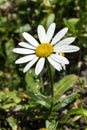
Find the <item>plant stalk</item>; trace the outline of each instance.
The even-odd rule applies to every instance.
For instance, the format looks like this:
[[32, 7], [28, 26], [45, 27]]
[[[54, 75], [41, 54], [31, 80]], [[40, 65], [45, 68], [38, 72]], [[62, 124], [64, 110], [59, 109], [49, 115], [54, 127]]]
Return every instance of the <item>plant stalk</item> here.
[[[53, 99], [54, 96], [54, 92], [53, 81], [53, 76], [51, 66], [49, 62], [47, 63], [48, 65], [48, 70], [50, 78], [50, 86], [51, 90], [50, 88], [51, 94], [50, 92], [51, 97], [52, 98], [50, 99]], [[52, 111], [53, 105], [53, 100], [52, 100], [51, 100], [51, 111]]]

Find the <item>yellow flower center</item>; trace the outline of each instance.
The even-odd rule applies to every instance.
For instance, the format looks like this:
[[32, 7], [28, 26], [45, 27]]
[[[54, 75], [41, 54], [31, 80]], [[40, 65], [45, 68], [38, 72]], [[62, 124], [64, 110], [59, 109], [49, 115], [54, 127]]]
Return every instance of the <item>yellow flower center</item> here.
[[36, 51], [36, 55], [40, 57], [46, 57], [50, 56], [53, 52], [54, 50], [52, 45], [48, 43], [44, 43], [40, 44], [38, 47], [37, 45]]

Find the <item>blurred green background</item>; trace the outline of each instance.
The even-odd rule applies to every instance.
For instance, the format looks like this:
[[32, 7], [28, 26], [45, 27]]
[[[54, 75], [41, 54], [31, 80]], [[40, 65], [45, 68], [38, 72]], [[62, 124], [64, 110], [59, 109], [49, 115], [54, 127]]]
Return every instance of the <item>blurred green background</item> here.
[[[80, 47], [80, 51], [72, 54], [66, 55], [66, 57], [70, 60], [70, 64], [66, 67], [66, 71], [62, 72], [56, 72], [56, 76], [55, 80], [59, 80], [63, 78], [65, 76], [71, 74], [75, 74], [79, 76], [84, 78], [85, 82], [87, 79], [87, 27], [87, 0], [0, 0], [0, 109], [1, 113], [0, 120], [1, 129], [0, 130], [6, 130], [10, 127], [14, 130], [18, 129], [17, 128], [17, 123], [18, 121], [23, 122], [20, 120], [24, 120], [24, 116], [23, 119], [14, 119], [14, 113], [12, 116], [11, 109], [13, 110], [14, 106], [19, 105], [17, 109], [22, 111], [22, 106], [18, 103], [22, 101], [19, 95], [21, 93], [30, 90], [37, 92], [38, 84], [37, 76], [35, 76], [34, 71], [32, 68], [27, 74], [23, 74], [22, 70], [23, 70], [24, 65], [15, 65], [15, 60], [20, 56], [18, 55], [13, 53], [12, 50], [13, 48], [17, 47], [19, 42], [24, 40], [22, 34], [24, 31], [28, 32], [34, 36], [36, 39], [37, 37], [37, 27], [40, 23], [41, 24], [47, 29], [49, 25], [53, 22], [57, 23], [56, 24], [56, 30], [55, 34], [57, 32], [64, 27], [68, 27], [69, 29], [67, 36], [72, 36], [77, 38], [73, 44], [74, 44]], [[28, 99], [27, 95], [23, 95], [22, 99], [26, 100]], [[26, 102], [24, 104], [24, 109], [26, 110], [28, 106]], [[22, 130], [27, 130], [27, 126], [25, 125]], [[8, 98], [12, 96], [12, 100]], [[11, 123], [12, 119], [13, 121], [13, 126]], [[11, 103], [9, 107], [9, 102], [14, 104], [12, 104]], [[21, 116], [20, 115], [21, 111], [19, 114], [19, 118]], [[11, 119], [7, 117], [11, 116]], [[26, 114], [21, 113], [25, 116]], [[21, 127], [20, 129], [17, 130], [21, 130]], [[26, 113], [26, 111], [23, 112]]]
[[[70, 66], [66, 67], [68, 68], [68, 72], [66, 73], [74, 73], [78, 67], [81, 67], [82, 63], [83, 65], [87, 59], [87, 9], [87, 0], [82, 0], [84, 1], [78, 0], [66, 0], [68, 1], [62, 0], [19, 0], [21, 1], [15, 0], [0, 0], [0, 85], [3, 90], [4, 87], [8, 87], [11, 89], [17, 89], [20, 85], [21, 83], [23, 87], [24, 81], [24, 74], [22, 73], [23, 65], [15, 66], [15, 61], [18, 57], [19, 56], [15, 54], [12, 52], [12, 48], [17, 47], [19, 41], [24, 41], [22, 34], [24, 31], [28, 32], [37, 38], [37, 26], [40, 24], [44, 25], [45, 29], [46, 28], [51, 24], [49, 23], [55, 22], [57, 25], [56, 31], [58, 31], [64, 27], [68, 27], [69, 29], [68, 36], [72, 36], [76, 37], [76, 42], [75, 40], [74, 44], [80, 47], [80, 51], [72, 55], [72, 54], [67, 55], [67, 59], [69, 57], [70, 62]], [[80, 66], [76, 66], [78, 65], [78, 61]]]

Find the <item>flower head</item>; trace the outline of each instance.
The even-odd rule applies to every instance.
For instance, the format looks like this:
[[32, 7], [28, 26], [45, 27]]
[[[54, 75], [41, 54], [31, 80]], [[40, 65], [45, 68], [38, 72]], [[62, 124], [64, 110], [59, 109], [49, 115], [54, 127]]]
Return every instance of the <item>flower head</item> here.
[[52, 66], [59, 71], [62, 69], [62, 65], [64, 65], [69, 64], [69, 63], [68, 59], [58, 53], [68, 53], [75, 52], [79, 50], [79, 47], [73, 45], [69, 45], [76, 39], [73, 37], [66, 38], [62, 40], [61, 40], [67, 32], [68, 30], [68, 28], [64, 28], [61, 30], [53, 37], [55, 31], [56, 25], [55, 23], [52, 23], [49, 27], [46, 33], [45, 28], [41, 25], [38, 26], [37, 31], [38, 37], [40, 42], [37, 41], [32, 35], [27, 33], [28, 32], [24, 32], [23, 35], [24, 39], [28, 42], [20, 42], [19, 45], [21, 47], [17, 48], [15, 48], [14, 47], [13, 52], [20, 54], [27, 54], [27, 55], [20, 58], [15, 62], [16, 64], [27, 63], [27, 65], [25, 66], [23, 71], [25, 72], [28, 71], [36, 62], [35, 71], [35, 72], [38, 76], [42, 70], [44, 66], [46, 58]]

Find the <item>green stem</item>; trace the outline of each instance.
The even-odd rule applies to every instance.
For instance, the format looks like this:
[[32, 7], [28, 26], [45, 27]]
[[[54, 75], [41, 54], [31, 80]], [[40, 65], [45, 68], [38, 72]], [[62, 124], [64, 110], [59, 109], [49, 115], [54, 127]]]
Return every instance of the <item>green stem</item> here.
[[44, 94], [44, 89], [43, 84], [42, 75], [41, 74], [37, 77], [39, 77], [41, 88], [41, 93]]
[[[53, 98], [54, 94], [53, 79], [53, 76], [51, 66], [49, 62], [47, 62], [48, 66], [48, 68], [50, 79], [51, 91], [51, 98]], [[51, 111], [53, 107], [53, 101], [51, 101]]]

